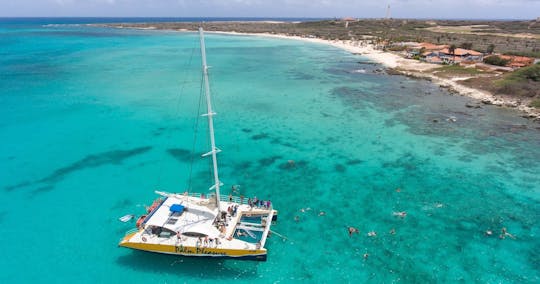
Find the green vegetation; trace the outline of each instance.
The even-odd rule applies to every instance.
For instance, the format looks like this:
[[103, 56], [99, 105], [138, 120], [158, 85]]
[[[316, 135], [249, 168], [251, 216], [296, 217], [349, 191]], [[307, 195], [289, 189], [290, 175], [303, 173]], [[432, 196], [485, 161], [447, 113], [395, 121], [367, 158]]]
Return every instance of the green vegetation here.
[[486, 50], [486, 53], [491, 54], [494, 52], [495, 46], [494, 44], [489, 44]]
[[455, 49], [458, 47], [454, 44], [451, 44], [448, 49], [448, 50], [451, 54], [455, 54]]
[[387, 50], [394, 51], [403, 51], [407, 49], [407, 47], [405, 46], [392, 46], [388, 48], [387, 49]]
[[457, 65], [445, 65], [434, 70], [438, 73], [436, 74], [440, 76], [450, 77], [454, 76], [473, 75], [481, 74], [485, 73], [475, 68], [467, 68]]
[[505, 94], [529, 97], [540, 97], [540, 63], [534, 65], [522, 68], [514, 72], [508, 74], [504, 76], [504, 78], [499, 80], [495, 82], [498, 88], [497, 92]]
[[540, 50], [533, 49], [533, 51], [509, 51], [504, 53], [508, 55], [524, 56], [529, 57], [540, 58]]
[[473, 45], [473, 43], [469, 42], [465, 42], [461, 44], [460, 47], [461, 48], [466, 49], [470, 49], [468, 50], [472, 49]]
[[530, 106], [535, 108], [540, 109], [540, 99], [534, 99], [530, 104]]
[[483, 60], [484, 63], [492, 65], [501, 66], [505, 66], [511, 61], [507, 59], [504, 59], [496, 55], [493, 56], [485, 57]]
[[[359, 39], [365, 36], [377, 37], [391, 42], [400, 41], [414, 41], [419, 42], [423, 41], [440, 44], [463, 43], [465, 47], [470, 47], [470, 43], [474, 43], [474, 50], [483, 51], [495, 49], [499, 52], [504, 53], [508, 51], [520, 52], [520, 55], [531, 55], [528, 53], [540, 53], [540, 23], [535, 21], [483, 21], [453, 20], [425, 20], [403, 19], [361, 19], [357, 21], [349, 21], [348, 27], [345, 27], [345, 21], [337, 20], [310, 21], [298, 23], [236, 22], [207, 22], [203, 25], [207, 31], [234, 31], [242, 33], [277, 33], [302, 36], [313, 36], [325, 39]], [[179, 29], [196, 30], [200, 23], [130, 23], [128, 24], [110, 24], [114, 26], [145, 27], [155, 27], [159, 29]], [[473, 31], [494, 32], [491, 34], [454, 33], [441, 31], [434, 31], [429, 29], [439, 26], [445, 27], [474, 26]], [[489, 48], [491, 44], [494, 48]]]
[[537, 82], [539, 82], [540, 80], [540, 63], [536, 64], [522, 68], [508, 75], [510, 76], [507, 77], [517, 80], [529, 81], [530, 80]]

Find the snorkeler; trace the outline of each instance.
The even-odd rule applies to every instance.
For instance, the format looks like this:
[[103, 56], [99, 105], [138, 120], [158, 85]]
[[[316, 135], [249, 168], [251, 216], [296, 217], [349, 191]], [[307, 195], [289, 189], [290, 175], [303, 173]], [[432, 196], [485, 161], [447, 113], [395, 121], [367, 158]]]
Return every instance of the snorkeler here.
[[509, 238], [515, 239], [516, 237], [510, 233], [508, 232], [507, 231], [506, 227], [503, 227], [501, 230], [501, 234], [500, 234], [499, 238], [504, 239], [505, 239], [506, 236], [511, 237]]

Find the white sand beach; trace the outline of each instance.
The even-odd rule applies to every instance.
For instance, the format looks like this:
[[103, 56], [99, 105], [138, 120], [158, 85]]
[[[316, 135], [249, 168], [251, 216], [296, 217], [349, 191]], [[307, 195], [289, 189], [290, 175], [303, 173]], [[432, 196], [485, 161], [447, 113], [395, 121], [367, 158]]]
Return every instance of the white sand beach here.
[[374, 45], [369, 43], [367, 40], [355, 41], [345, 40], [347, 41], [328, 40], [280, 34], [256, 33], [216, 32], [212, 32], [224, 34], [258, 36], [287, 39], [292, 39], [323, 44], [328, 44], [355, 54], [363, 56], [386, 67], [394, 69], [405, 75], [428, 79], [442, 87], [447, 88], [460, 95], [469, 97], [482, 103], [505, 107], [515, 108], [526, 113], [525, 117], [536, 119], [540, 119], [540, 110], [534, 108], [529, 106], [529, 101], [506, 96], [496, 96], [487, 91], [476, 89], [460, 84], [459, 82], [468, 78], [443, 78], [435, 75], [428, 71], [442, 66], [411, 59], [407, 59], [391, 52], [386, 52], [376, 49]]

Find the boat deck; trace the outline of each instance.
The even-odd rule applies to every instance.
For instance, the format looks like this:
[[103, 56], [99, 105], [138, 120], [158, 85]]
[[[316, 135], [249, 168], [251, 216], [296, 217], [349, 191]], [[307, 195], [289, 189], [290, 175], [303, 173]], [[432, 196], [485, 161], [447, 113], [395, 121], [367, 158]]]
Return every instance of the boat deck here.
[[[220, 203], [222, 210], [226, 209], [227, 213], [224, 220], [220, 223], [216, 223], [218, 209], [212, 201], [213, 196], [204, 197], [198, 194], [167, 194], [165, 200], [149, 214], [142, 224], [141, 228], [135, 232], [128, 232], [122, 243], [174, 246], [175, 248], [182, 247], [191, 247], [201, 249], [208, 248], [226, 250], [238, 250], [265, 251], [264, 246], [269, 233], [272, 220], [277, 212], [271, 208], [251, 206], [245, 203], [240, 203], [241, 199], [235, 196], [223, 197]], [[179, 204], [182, 211], [171, 211], [172, 207], [178, 209]]]

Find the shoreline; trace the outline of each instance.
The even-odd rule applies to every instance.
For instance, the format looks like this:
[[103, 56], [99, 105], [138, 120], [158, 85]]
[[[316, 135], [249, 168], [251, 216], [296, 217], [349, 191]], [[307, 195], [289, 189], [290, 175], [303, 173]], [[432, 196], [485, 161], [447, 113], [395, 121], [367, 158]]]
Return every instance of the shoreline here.
[[258, 33], [246, 33], [215, 31], [209, 31], [209, 33], [232, 35], [243, 35], [298, 40], [314, 43], [330, 45], [337, 48], [344, 50], [353, 54], [363, 56], [390, 69], [402, 75], [413, 77], [419, 79], [426, 79], [443, 88], [447, 88], [451, 94], [456, 94], [476, 100], [478, 104], [472, 105], [466, 104], [467, 107], [480, 108], [480, 104], [487, 105], [491, 105], [516, 109], [524, 113], [522, 117], [536, 121], [540, 121], [540, 110], [528, 106], [529, 102], [507, 96], [495, 95], [487, 91], [473, 88], [460, 84], [458, 82], [468, 78], [444, 78], [425, 72], [441, 67], [441, 65], [422, 62], [417, 60], [404, 58], [396, 54], [375, 49], [373, 44], [367, 43], [367, 41], [335, 40], [328, 40], [317, 38], [310, 38], [280, 34]]
[[[529, 106], [530, 101], [525, 98], [514, 98], [509, 96], [499, 95], [495, 95], [488, 91], [474, 88], [461, 84], [458, 82], [469, 78], [444, 78], [428, 72], [433, 70], [442, 66], [442, 65], [423, 62], [417, 60], [404, 58], [394, 53], [375, 49], [375, 46], [366, 40], [329, 40], [318, 38], [313, 38], [276, 33], [277, 34], [265, 33], [249, 33], [229, 31], [205, 31], [205, 33], [244, 36], [257, 36], [261, 37], [294, 40], [329, 45], [357, 55], [363, 56], [374, 62], [382, 65], [395, 73], [420, 79], [428, 80], [442, 88], [447, 88], [451, 95], [455, 94], [467, 97], [477, 101], [472, 104], [467, 104], [466, 107], [479, 108], [483, 105], [491, 105], [515, 109], [523, 113], [522, 117], [538, 122], [540, 122], [540, 110]], [[103, 25], [108, 27], [153, 30], [160, 30], [160, 28], [155, 26], [143, 27]], [[195, 32], [185, 29], [162, 29], [178, 32]]]

